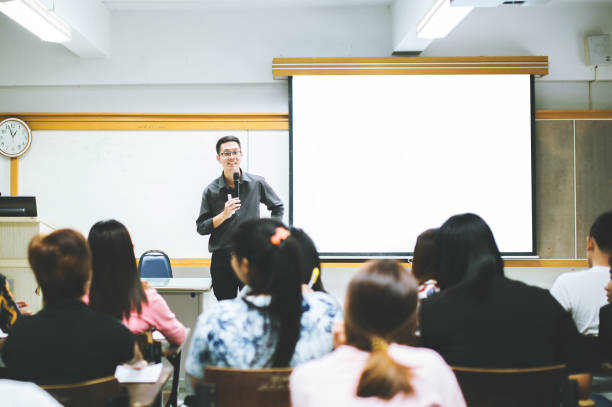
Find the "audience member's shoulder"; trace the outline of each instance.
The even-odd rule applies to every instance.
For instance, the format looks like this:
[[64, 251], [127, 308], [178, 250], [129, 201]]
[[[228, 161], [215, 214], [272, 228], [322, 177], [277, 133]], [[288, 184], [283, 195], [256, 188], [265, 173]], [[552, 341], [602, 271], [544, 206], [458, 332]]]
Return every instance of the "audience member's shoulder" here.
[[33, 327], [37, 326], [37, 321], [39, 318], [38, 313], [33, 315], [20, 315], [10, 329], [10, 334], [14, 335], [19, 332], [24, 331], [29, 331]]
[[319, 310], [332, 316], [338, 314], [342, 312], [342, 308], [334, 297], [327, 293], [323, 292], [316, 291], [314, 292], [303, 293], [303, 298], [310, 308], [314, 308], [315, 310]]
[[446, 363], [442, 357], [434, 350], [428, 348], [408, 346], [394, 343], [389, 346], [388, 351], [392, 358], [397, 361], [397, 362], [407, 366], [412, 366], [419, 365], [433, 368], [440, 366], [446, 366]]
[[610, 317], [612, 320], [612, 303], [608, 303], [600, 308], [600, 315], [606, 317]]
[[218, 302], [208, 310], [200, 315], [198, 319], [199, 321], [204, 322], [219, 320], [231, 320], [237, 316], [244, 316], [248, 311], [248, 306], [244, 300], [240, 297], [231, 299], [223, 300]]
[[12, 380], [2, 379], [0, 382], [0, 394], [2, 394], [2, 405], [6, 407], [17, 406], [57, 407], [61, 407], [61, 405], [50, 395], [35, 384], [30, 382], [16, 381]]

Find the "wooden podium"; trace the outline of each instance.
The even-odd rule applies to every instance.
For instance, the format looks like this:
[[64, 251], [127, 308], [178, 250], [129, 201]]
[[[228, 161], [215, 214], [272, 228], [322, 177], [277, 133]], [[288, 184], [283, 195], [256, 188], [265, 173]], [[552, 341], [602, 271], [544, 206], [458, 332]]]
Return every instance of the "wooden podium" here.
[[15, 300], [22, 300], [27, 302], [32, 313], [38, 312], [42, 307], [42, 295], [36, 294], [37, 284], [33, 273], [30, 268], [27, 258], [27, 250], [30, 240], [36, 235], [40, 233], [49, 233], [54, 229], [36, 217], [0, 217], [0, 273], [7, 277], [13, 293]]

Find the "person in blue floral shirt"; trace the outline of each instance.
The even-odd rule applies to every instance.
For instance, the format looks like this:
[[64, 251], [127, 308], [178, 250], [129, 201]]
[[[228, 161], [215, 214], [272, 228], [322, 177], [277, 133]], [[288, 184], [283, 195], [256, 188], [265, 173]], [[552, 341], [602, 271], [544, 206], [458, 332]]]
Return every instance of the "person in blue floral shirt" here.
[[220, 301], [216, 308], [200, 316], [195, 327], [186, 363], [186, 371], [193, 382], [203, 379], [205, 365], [239, 368], [255, 368], [295, 366], [306, 361], [321, 357], [333, 350], [332, 330], [333, 322], [342, 318], [342, 312], [337, 302], [326, 293], [306, 290], [302, 293], [303, 278], [301, 272], [302, 256], [299, 243], [280, 222], [268, 218], [243, 222], [232, 235], [232, 267], [238, 278], [246, 284], [238, 298]]

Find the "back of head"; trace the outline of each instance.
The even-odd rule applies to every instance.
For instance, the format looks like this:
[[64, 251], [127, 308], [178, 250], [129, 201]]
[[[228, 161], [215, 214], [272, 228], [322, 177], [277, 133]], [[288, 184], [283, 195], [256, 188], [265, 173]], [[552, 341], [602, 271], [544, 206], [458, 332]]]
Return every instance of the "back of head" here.
[[[319, 255], [315, 245], [311, 238], [301, 229], [293, 227], [290, 230], [291, 236], [295, 238], [300, 246], [301, 254], [301, 266], [302, 284], [309, 284], [313, 278], [314, 280], [311, 287], [314, 291], [325, 292], [321, 277], [321, 267]], [[318, 274], [313, 270], [318, 268]]]
[[90, 291], [90, 307], [96, 312], [118, 318], [129, 317], [132, 309], [136, 308], [141, 313], [141, 302], [146, 301], [146, 297], [143, 290], [138, 273], [131, 239], [129, 233], [123, 224], [113, 219], [98, 222], [91, 227], [88, 238], [92, 254], [92, 265], [93, 273]]
[[485, 295], [491, 280], [496, 276], [503, 276], [503, 262], [491, 230], [484, 220], [475, 214], [467, 213], [450, 217], [440, 228], [436, 237], [436, 274], [441, 290], [460, 286], [469, 288], [470, 292], [475, 293], [480, 296]]
[[413, 254], [412, 267], [412, 273], [419, 283], [420, 284], [430, 279], [435, 279], [435, 240], [438, 229], [434, 228], [435, 229], [429, 229], [419, 235], [416, 242]]
[[87, 284], [91, 277], [91, 254], [84, 236], [80, 233], [71, 229], [59, 229], [47, 235], [37, 235], [31, 241], [28, 248], [28, 259], [37, 281], [42, 290], [46, 304], [47, 303], [63, 299], [78, 299], [84, 295]]
[[612, 255], [612, 211], [608, 211], [598, 216], [591, 227], [589, 234], [589, 237], [591, 237], [596, 241], [597, 245], [601, 251], [609, 255]]
[[274, 367], [288, 366], [295, 350], [295, 346], [299, 338], [301, 328], [302, 300], [301, 288], [302, 280], [300, 272], [301, 266], [301, 253], [299, 244], [282, 223], [271, 219], [258, 219], [243, 222], [234, 230], [230, 241], [232, 254], [239, 263], [243, 259], [248, 260], [249, 270], [247, 283], [255, 294], [268, 294], [271, 298], [270, 306], [263, 312], [269, 312], [272, 319], [277, 321], [279, 326], [279, 335], [272, 363]]
[[396, 262], [389, 260], [383, 260], [368, 263], [352, 278], [347, 290], [345, 310], [345, 320], [347, 344], [354, 346], [362, 350], [372, 352], [361, 376], [356, 395], [363, 397], [376, 397], [387, 399], [394, 397], [399, 392], [410, 394], [413, 390], [409, 380], [411, 376], [408, 368], [397, 363], [387, 353], [386, 344], [392, 342], [403, 344], [409, 344], [413, 342], [416, 325], [416, 315], [418, 291], [416, 282], [409, 272]]

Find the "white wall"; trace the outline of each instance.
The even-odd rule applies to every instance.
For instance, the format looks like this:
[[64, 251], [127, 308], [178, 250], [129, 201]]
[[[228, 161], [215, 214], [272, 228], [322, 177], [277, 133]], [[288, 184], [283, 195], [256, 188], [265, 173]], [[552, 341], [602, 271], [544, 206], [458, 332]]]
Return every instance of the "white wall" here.
[[[588, 109], [588, 81], [594, 79], [594, 68], [585, 65], [584, 36], [612, 33], [612, 2], [607, 5], [592, 5], [580, 7], [515, 7], [475, 8], [446, 38], [433, 41], [421, 55], [426, 56], [443, 56], [447, 55], [468, 56], [542, 55], [549, 57], [549, 74], [536, 80], [536, 109]], [[599, 82], [593, 83], [593, 109], [612, 109], [612, 64], [599, 66], [598, 75]]]
[[[272, 80], [271, 64], [273, 57], [331, 57], [386, 56], [391, 55], [393, 17], [390, 7], [375, 7], [207, 11], [143, 12], [114, 11], [111, 18], [111, 58], [81, 59], [60, 45], [42, 42], [0, 14], [0, 53], [4, 56], [0, 68], [0, 111], [39, 111], [62, 112], [89, 111], [176, 112], [271, 112], [287, 111], [286, 82]], [[474, 9], [447, 38], [433, 41], [422, 56], [480, 55], [549, 55], [550, 74], [536, 81], [536, 107], [540, 109], [588, 109], [588, 80], [593, 79], [593, 69], [584, 65], [583, 36], [612, 32], [612, 4], [577, 7], [510, 7]], [[593, 85], [593, 108], [612, 108], [612, 66], [602, 66], [599, 70], [599, 81]]]
[[80, 60], [60, 45], [43, 43], [2, 16], [0, 18], [0, 38], [12, 38], [0, 43], [3, 59], [12, 63], [0, 65], [0, 85], [80, 85], [153, 84], [252, 83], [273, 82], [271, 66], [273, 57], [320, 56], [388, 56], [391, 52], [389, 19], [389, 7], [361, 7], [355, 8], [293, 9], [207, 12], [201, 11], [159, 12], [114, 12], [111, 18], [111, 57], [107, 59]]

